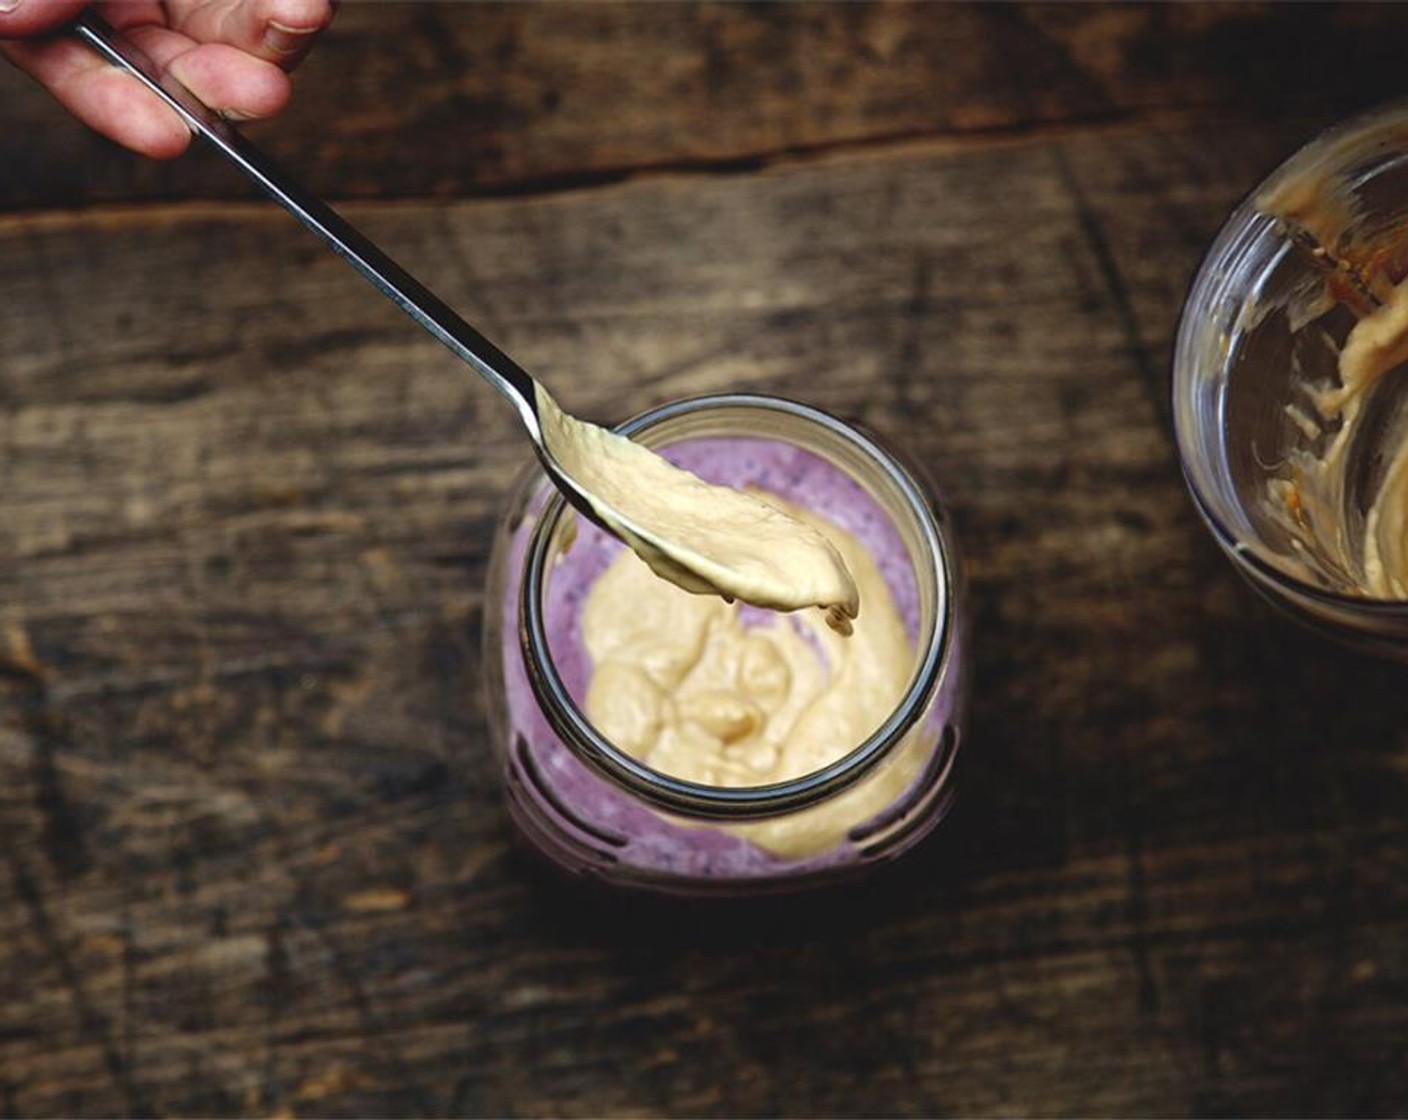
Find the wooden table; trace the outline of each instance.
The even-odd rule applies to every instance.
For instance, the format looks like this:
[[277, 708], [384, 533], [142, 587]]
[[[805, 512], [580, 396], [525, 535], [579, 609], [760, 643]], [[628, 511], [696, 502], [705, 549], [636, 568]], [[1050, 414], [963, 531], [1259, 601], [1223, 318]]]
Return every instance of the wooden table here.
[[253, 133], [584, 414], [607, 422], [679, 395], [740, 386], [796, 396], [873, 424], [926, 463], [950, 500], [969, 572], [977, 663], [963, 798], [928, 849], [895, 875], [836, 904], [664, 911], [580, 898], [541, 878], [511, 844], [483, 719], [482, 590], [491, 528], [527, 448], [505, 405], [285, 217], [204, 152], [169, 165], [142, 162], [91, 137], [12, 71], [0, 74], [0, 1107], [4, 1115], [856, 1115], [1401, 1114], [1408, 1106], [1408, 697], [1403, 669], [1342, 651], [1281, 621], [1240, 583], [1196, 519], [1179, 479], [1167, 407], [1170, 340], [1190, 273], [1232, 203], [1322, 123], [1403, 90], [1408, 20], [1397, 7], [473, 6], [349, 4], [302, 73], [294, 108]]

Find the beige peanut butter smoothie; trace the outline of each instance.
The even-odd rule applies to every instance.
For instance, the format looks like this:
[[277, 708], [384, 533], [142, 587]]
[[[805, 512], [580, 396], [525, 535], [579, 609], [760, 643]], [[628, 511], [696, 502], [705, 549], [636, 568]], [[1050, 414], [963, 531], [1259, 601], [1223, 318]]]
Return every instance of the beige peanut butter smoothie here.
[[825, 542], [863, 605], [848, 636], [834, 631], [816, 606], [784, 612], [688, 591], [663, 580], [593, 516], [579, 518], [545, 493], [541, 475], [526, 480], [513, 519], [495, 546], [503, 595], [495, 595], [502, 627], [490, 636], [491, 656], [501, 653], [506, 782], [512, 816], [536, 849], [575, 877], [669, 893], [727, 895], [818, 886], [890, 859], [926, 837], [952, 803], [959, 747], [963, 684], [957, 573], [941, 532], [937, 500], [916, 485], [909, 468], [863, 434], [805, 405], [746, 394], [669, 405], [641, 422], [668, 464], [711, 486], [761, 496], [772, 511]]
[[[834, 478], [802, 500], [817, 500], [817, 513], [764, 490], [744, 490], [707, 482], [626, 438], [567, 416], [540, 388], [539, 413], [547, 448], [586, 492], [598, 519], [627, 545], [581, 584], [578, 612], [570, 627], [585, 657], [582, 704], [587, 717], [607, 741], [661, 773], [710, 787], [763, 787], [814, 773], [853, 752], [895, 712], [915, 671], [914, 604], [898, 605], [892, 587], [913, 584], [894, 572], [903, 551], [892, 546], [883, 559], [825, 515], [828, 503], [842, 492]], [[932, 734], [913, 735], [888, 764], [825, 803], [775, 819], [714, 826], [778, 858], [806, 858], [834, 850], [854, 823], [874, 817], [913, 784], [934, 743]], [[559, 570], [575, 568], [576, 543], [559, 560]], [[780, 447], [764, 453], [787, 459]]]
[[[655, 577], [633, 553], [623, 550], [593, 585], [582, 612], [581, 634], [595, 670], [586, 697], [586, 713], [609, 740], [658, 771], [712, 786], [758, 786], [803, 776], [840, 759], [876, 730], [898, 704], [913, 670], [915, 652], [899, 610], [874, 559], [853, 536], [802, 509], [779, 504], [781, 509], [829, 540], [854, 575], [865, 607], [848, 638], [831, 631], [814, 611], [774, 618], [765, 626], [737, 603], [689, 594]], [[779, 820], [728, 826], [728, 830], [777, 855], [800, 857], [833, 847], [847, 823], [865, 819], [891, 803], [913, 779], [923, 758], [910, 750], [889, 766], [829, 804]]]

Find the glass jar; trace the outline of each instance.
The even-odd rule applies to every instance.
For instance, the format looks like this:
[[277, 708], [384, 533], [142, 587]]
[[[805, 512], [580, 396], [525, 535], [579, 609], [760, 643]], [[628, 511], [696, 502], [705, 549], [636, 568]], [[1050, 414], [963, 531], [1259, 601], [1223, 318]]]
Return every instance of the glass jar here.
[[1355, 322], [1372, 311], [1377, 299], [1402, 279], [1408, 251], [1408, 105], [1398, 104], [1350, 120], [1312, 140], [1281, 166], [1234, 211], [1214, 241], [1189, 291], [1177, 335], [1171, 385], [1179, 456], [1194, 503], [1219, 544], [1250, 584], [1299, 621], [1365, 650], [1398, 657], [1408, 654], [1408, 601], [1376, 596], [1363, 575], [1371, 510], [1385, 482], [1385, 466], [1408, 435], [1408, 377], [1389, 371], [1370, 396], [1344, 449], [1346, 466], [1331, 486], [1324, 465], [1346, 420], [1324, 408], [1340, 384], [1339, 358]]
[[[875, 559], [904, 620], [914, 651], [913, 669], [899, 704], [876, 730], [842, 757], [800, 777], [765, 785], [714, 787], [655, 771], [606, 739], [584, 714], [584, 696], [591, 670], [576, 630], [587, 591], [621, 545], [577, 517], [536, 468], [520, 481], [496, 536], [486, 595], [485, 658], [491, 730], [511, 818], [532, 847], [572, 875], [626, 887], [689, 895], [750, 893], [816, 885], [840, 879], [901, 855], [931, 831], [953, 802], [965, 679], [961, 583], [947, 521], [928, 484], [873, 437], [819, 410], [777, 398], [738, 394], [685, 399], [645, 413], [617, 429], [708, 479], [726, 485], [757, 485], [838, 524], [858, 538]], [[778, 829], [794, 839], [780, 849], [774, 838]]]

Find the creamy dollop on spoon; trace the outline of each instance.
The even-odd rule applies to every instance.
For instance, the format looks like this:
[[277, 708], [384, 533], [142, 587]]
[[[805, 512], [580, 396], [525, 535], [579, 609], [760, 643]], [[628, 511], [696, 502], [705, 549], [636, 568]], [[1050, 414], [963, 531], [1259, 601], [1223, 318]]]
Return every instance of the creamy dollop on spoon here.
[[629, 439], [564, 413], [540, 383], [536, 388], [537, 413], [545, 449], [587, 502], [595, 519], [639, 555], [656, 574], [690, 592], [717, 595], [782, 612], [816, 606], [826, 610], [828, 626], [847, 635], [860, 608], [857, 585], [838, 549], [819, 531], [757, 494], [709, 484]]

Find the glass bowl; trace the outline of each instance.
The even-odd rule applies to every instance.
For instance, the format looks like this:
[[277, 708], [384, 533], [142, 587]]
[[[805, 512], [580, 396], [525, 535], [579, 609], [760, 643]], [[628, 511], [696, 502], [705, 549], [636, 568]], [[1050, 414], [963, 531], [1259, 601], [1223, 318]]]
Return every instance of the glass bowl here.
[[1358, 414], [1331, 406], [1341, 385], [1339, 357], [1352, 330], [1391, 297], [1408, 268], [1408, 104], [1395, 104], [1347, 121], [1314, 139], [1285, 162], [1233, 212], [1211, 246], [1186, 299], [1175, 345], [1172, 387], [1174, 420], [1180, 460], [1194, 503], [1220, 546], [1254, 587], [1302, 622], [1363, 649], [1398, 657], [1408, 654], [1408, 603], [1368, 576], [1375, 563], [1374, 526], [1400, 509], [1389, 481], [1394, 451], [1408, 440], [1408, 382], [1395, 367], [1368, 393]]
[[496, 537], [486, 596], [485, 656], [491, 729], [511, 818], [531, 848], [571, 875], [622, 887], [688, 895], [769, 893], [838, 881], [898, 857], [931, 831], [953, 801], [962, 728], [966, 675], [962, 583], [947, 520], [927, 480], [874, 437], [821, 411], [774, 397], [736, 394], [687, 399], [646, 412], [618, 429], [713, 481], [736, 486], [754, 484], [825, 516], [857, 536], [876, 559], [904, 618], [913, 649], [912, 670], [899, 704], [872, 734], [817, 771], [765, 785], [712, 786], [657, 772], [608, 740], [587, 717], [583, 700], [591, 668], [576, 629], [586, 592], [621, 545], [573, 513], [535, 468], [520, 481]]

